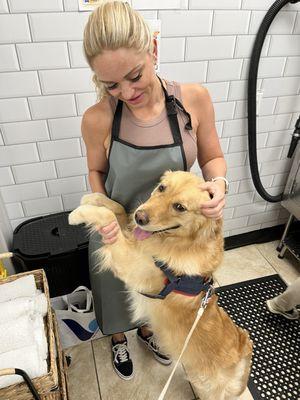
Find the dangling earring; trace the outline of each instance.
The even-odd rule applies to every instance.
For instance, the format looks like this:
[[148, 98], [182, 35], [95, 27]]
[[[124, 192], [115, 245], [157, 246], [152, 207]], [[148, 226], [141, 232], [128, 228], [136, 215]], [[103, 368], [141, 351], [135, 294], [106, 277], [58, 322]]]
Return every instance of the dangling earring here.
[[155, 71], [158, 69], [157, 57], [154, 55], [154, 58], [153, 63]]

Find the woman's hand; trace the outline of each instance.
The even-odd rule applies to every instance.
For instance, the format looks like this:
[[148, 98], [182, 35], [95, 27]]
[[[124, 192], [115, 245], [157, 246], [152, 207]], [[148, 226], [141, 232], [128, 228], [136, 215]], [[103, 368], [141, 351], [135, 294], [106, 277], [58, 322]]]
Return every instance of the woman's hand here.
[[225, 185], [223, 181], [219, 181], [215, 182], [206, 182], [200, 185], [200, 190], [207, 190], [211, 196], [212, 199], [202, 204], [201, 208], [203, 215], [209, 218], [218, 219], [222, 218], [223, 214], [223, 210], [225, 205]]
[[113, 222], [101, 228], [99, 226], [97, 230], [102, 237], [102, 242], [105, 244], [112, 244], [116, 242], [118, 233], [120, 228], [118, 223], [117, 221], [113, 221]]

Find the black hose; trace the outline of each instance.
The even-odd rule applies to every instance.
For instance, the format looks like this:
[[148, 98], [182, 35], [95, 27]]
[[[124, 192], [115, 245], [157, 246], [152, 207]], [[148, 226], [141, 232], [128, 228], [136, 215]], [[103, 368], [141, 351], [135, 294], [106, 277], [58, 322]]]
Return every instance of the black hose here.
[[28, 387], [28, 388], [33, 396], [34, 400], [41, 400], [41, 398], [38, 393], [33, 383], [30, 378], [24, 370], [17, 368], [9, 368], [5, 369], [1, 369], [0, 372], [0, 378], [1, 376], [10, 375], [17, 375], [21, 376], [24, 380]]
[[17, 368], [15, 369], [15, 373], [23, 377], [24, 381], [26, 382], [28, 387], [32, 394], [34, 398], [34, 400], [41, 400], [41, 398], [38, 393], [36, 389], [31, 380], [25, 371]]
[[273, 196], [266, 192], [263, 186], [259, 175], [257, 158], [256, 141], [256, 102], [257, 80], [258, 67], [262, 48], [269, 28], [273, 20], [279, 11], [288, 3], [298, 3], [300, 0], [276, 0], [272, 5], [265, 16], [261, 24], [256, 37], [253, 48], [250, 61], [248, 81], [248, 136], [249, 156], [251, 173], [254, 185], [261, 197], [269, 202], [278, 202], [282, 200], [283, 194]]

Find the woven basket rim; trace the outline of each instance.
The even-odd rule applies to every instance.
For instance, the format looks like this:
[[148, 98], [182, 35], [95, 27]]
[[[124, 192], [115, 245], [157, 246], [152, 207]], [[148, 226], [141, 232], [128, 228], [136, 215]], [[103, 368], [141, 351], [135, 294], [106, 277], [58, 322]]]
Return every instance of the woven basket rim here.
[[[55, 343], [54, 328], [53, 324], [52, 311], [50, 302], [49, 289], [46, 275], [43, 269], [38, 269], [36, 270], [28, 271], [13, 275], [11, 275], [3, 279], [0, 279], [0, 285], [11, 282], [28, 275], [34, 275], [35, 281], [42, 290], [46, 297], [47, 301], [47, 314], [44, 319], [46, 330], [48, 346], [48, 356], [47, 360], [48, 368], [48, 374], [32, 379], [34, 385], [40, 394], [46, 393], [58, 387], [58, 371], [56, 362]], [[11, 385], [4, 388], [0, 389], [0, 397], [2, 398], [18, 400], [32, 400], [32, 395], [27, 386], [24, 382], [22, 382], [17, 384]]]
[[68, 400], [68, 391], [67, 378], [65, 369], [66, 367], [64, 361], [64, 355], [61, 347], [57, 322], [55, 312], [56, 311], [52, 310], [52, 314], [54, 330], [57, 352], [57, 359], [59, 378], [59, 384], [57, 388], [47, 394], [42, 395], [41, 398], [43, 400]]

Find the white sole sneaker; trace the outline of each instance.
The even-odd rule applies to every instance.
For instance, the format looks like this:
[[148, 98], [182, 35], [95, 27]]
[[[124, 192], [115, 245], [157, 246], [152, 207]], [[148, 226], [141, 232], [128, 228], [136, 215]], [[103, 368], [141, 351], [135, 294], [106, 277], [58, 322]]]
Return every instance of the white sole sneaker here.
[[296, 308], [292, 309], [292, 313], [289, 313], [285, 311], [281, 310], [276, 307], [276, 304], [274, 304], [273, 299], [269, 299], [271, 300], [267, 300], [266, 303], [268, 309], [271, 313], [281, 315], [287, 319], [292, 320], [297, 320], [299, 317], [299, 313], [297, 309]]
[[134, 371], [130, 376], [125, 376], [119, 372], [115, 365], [113, 364], [115, 363], [112, 363], [113, 367], [114, 370], [119, 377], [124, 380], [128, 381], [132, 379], [133, 379], [134, 375]]
[[162, 357], [160, 357], [157, 353], [149, 344], [147, 340], [142, 338], [138, 333], [137, 336], [138, 340], [146, 346], [147, 350], [151, 352], [156, 360], [162, 364], [168, 366], [166, 365], [170, 365], [172, 363], [172, 359], [168, 358], [166, 359]]

